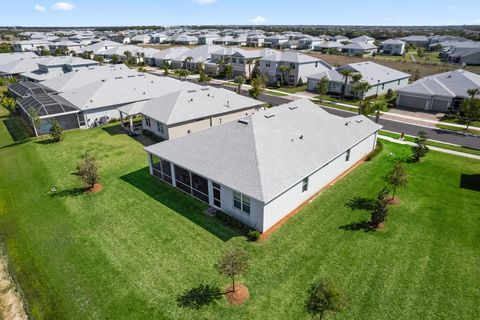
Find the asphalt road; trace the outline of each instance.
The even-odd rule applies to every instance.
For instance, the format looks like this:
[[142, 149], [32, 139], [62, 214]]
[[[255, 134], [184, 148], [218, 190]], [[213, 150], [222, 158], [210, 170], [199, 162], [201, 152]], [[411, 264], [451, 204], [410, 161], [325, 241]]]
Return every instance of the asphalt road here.
[[[385, 130], [397, 132], [402, 132], [408, 135], [416, 135], [420, 131], [425, 131], [430, 139], [440, 141], [451, 143], [463, 146], [469, 148], [480, 149], [480, 136], [470, 136], [459, 133], [457, 133], [446, 130], [430, 128], [387, 120], [380, 118], [379, 123], [383, 125]], [[348, 117], [353, 115], [353, 113], [341, 110], [329, 108], [324, 109], [330, 113], [344, 117]]]

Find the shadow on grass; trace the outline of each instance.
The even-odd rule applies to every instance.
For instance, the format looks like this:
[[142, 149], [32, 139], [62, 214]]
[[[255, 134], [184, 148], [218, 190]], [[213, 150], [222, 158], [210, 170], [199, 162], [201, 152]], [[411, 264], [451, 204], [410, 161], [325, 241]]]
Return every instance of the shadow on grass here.
[[18, 142], [22, 140], [26, 139], [30, 137], [30, 135], [22, 121], [19, 117], [14, 116], [10, 116], [8, 117], [3, 119], [3, 123], [11, 137], [14, 142]]
[[351, 223], [343, 226], [340, 226], [339, 229], [346, 231], [358, 231], [371, 232], [375, 231], [375, 229], [371, 227], [368, 221], [364, 220], [365, 221]]
[[197, 310], [204, 306], [211, 304], [222, 296], [221, 290], [217, 287], [203, 284], [199, 286], [186, 291], [181, 295], [177, 297], [177, 304], [179, 307], [197, 309]]
[[122, 134], [126, 135], [135, 140], [144, 146], [148, 146], [156, 143], [158, 142], [149, 137], [142, 134], [136, 135], [128, 135], [128, 132], [119, 125], [116, 125], [112, 126], [106, 126], [101, 128], [109, 134], [113, 136], [117, 135]]
[[149, 173], [149, 167], [144, 168], [119, 177], [124, 181], [145, 193], [147, 195], [188, 219], [217, 237], [223, 241], [227, 241], [232, 238], [241, 235], [222, 223], [217, 218], [205, 215], [203, 212], [207, 209], [207, 205], [175, 188], [153, 177]]
[[467, 189], [475, 191], [480, 191], [480, 174], [461, 174], [460, 181], [460, 188]]
[[53, 198], [54, 197], [63, 197], [78, 196], [83, 194], [89, 189], [82, 187], [84, 188], [73, 188], [55, 192], [51, 194]]
[[55, 142], [51, 139], [45, 139], [41, 140], [34, 142], [37, 144], [46, 145], [54, 143]]
[[344, 205], [347, 207], [353, 210], [361, 210], [370, 211], [374, 209], [375, 205], [375, 199], [371, 199], [362, 197], [355, 197], [351, 199]]

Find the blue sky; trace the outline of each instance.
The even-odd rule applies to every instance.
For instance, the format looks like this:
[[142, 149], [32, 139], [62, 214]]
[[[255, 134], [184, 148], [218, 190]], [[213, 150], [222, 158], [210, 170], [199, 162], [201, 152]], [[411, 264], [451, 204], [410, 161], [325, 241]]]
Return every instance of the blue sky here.
[[2, 11], [9, 14], [3, 14], [0, 25], [45, 26], [85, 26], [124, 25], [235, 24], [313, 24], [383, 25], [441, 25], [480, 24], [480, 0], [405, 0], [399, 1], [383, 0], [345, 0], [341, 1], [307, 0], [132, 0], [127, 1], [115, 0], [64, 0], [60, 2], [53, 0], [2, 0]]

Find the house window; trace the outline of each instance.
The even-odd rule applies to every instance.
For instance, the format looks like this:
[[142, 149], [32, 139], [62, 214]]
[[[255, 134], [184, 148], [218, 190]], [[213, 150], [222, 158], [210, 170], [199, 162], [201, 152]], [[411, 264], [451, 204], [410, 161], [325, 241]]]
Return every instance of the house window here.
[[308, 191], [308, 188], [309, 178], [307, 177], [303, 179], [302, 184], [302, 193]]
[[239, 59], [239, 64], [244, 64], [244, 59]]
[[346, 153], [345, 162], [349, 162], [350, 158], [350, 149], [348, 149]]
[[315, 62], [315, 68], [319, 67], [318, 66], [318, 62]]
[[290, 65], [291, 69], [295, 69], [295, 64], [294, 63], [290, 63]]
[[295, 78], [295, 76], [293, 75], [289, 75], [289, 82], [294, 82]]
[[164, 134], [164, 132], [163, 125], [158, 121], [156, 121], [157, 126], [157, 130], [161, 133]]
[[145, 122], [146, 126], [151, 127], [151, 121], [149, 117], [145, 116]]
[[244, 195], [238, 192], [234, 191], [233, 196], [233, 204], [235, 208], [247, 214], [248, 215], [250, 215], [250, 205], [251, 205], [250, 201], [250, 197]]
[[266, 67], [270, 67], [271, 66], [270, 61], [266, 61], [265, 64]]
[[213, 182], [212, 181], [213, 193], [213, 202], [215, 206], [220, 208], [221, 206], [221, 188], [220, 184]]

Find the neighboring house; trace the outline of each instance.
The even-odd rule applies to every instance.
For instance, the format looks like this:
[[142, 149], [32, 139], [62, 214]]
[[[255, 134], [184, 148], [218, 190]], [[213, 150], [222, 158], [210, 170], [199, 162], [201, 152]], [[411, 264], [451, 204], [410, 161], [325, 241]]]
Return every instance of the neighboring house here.
[[118, 42], [124, 44], [124, 45], [129, 44], [131, 40], [130, 36], [122, 34], [113, 34], [115, 35], [111, 35], [109, 39], [114, 42]]
[[347, 40], [352, 43], [363, 43], [371, 45], [374, 45], [375, 39], [371, 37], [364, 35], [358, 37]]
[[460, 69], [459, 70], [443, 73], [423, 78], [397, 91], [397, 106], [405, 107], [427, 111], [444, 112], [448, 111], [450, 108], [455, 111], [459, 109], [463, 100], [468, 98], [467, 90], [472, 89], [480, 89], [480, 75]]
[[413, 45], [418, 47], [422, 47], [427, 48], [430, 43], [430, 40], [425, 36], [411, 35], [413, 36], [409, 36], [400, 38], [398, 39], [401, 40], [408, 44]]
[[319, 59], [297, 52], [290, 51], [284, 52], [274, 51], [268, 55], [260, 59], [260, 72], [268, 78], [268, 83], [273, 84], [281, 81], [290, 85], [297, 85], [300, 79], [306, 83], [307, 77], [311, 75], [331, 69], [331, 66]]
[[24, 59], [29, 59], [38, 56], [33, 52], [28, 51], [26, 52], [18, 52], [4, 53], [0, 53], [0, 66], [5, 64]]
[[301, 38], [298, 40], [298, 47], [299, 49], [303, 49], [314, 50], [315, 46], [319, 45], [325, 42], [325, 40], [321, 38], [317, 37], [310, 36], [306, 36]]
[[120, 43], [107, 40], [105, 40], [96, 43], [84, 46], [81, 47], [76, 50], [77, 54], [82, 54], [86, 52], [91, 52], [93, 53], [91, 57], [89, 58], [92, 58], [97, 55], [103, 55], [104, 52], [110, 48], [122, 46], [123, 44]]
[[348, 42], [349, 40], [349, 38], [341, 35], [337, 35], [332, 37], [331, 36], [330, 41], [334, 41], [339, 43], [344, 42]]
[[230, 36], [226, 36], [224, 37], [220, 37], [214, 40], [213, 39], [213, 44], [219, 45], [238, 46], [246, 46], [247, 44], [247, 40], [245, 36], [234, 37]]
[[378, 130], [382, 127], [361, 115], [344, 118], [330, 114], [309, 100], [298, 100], [290, 103], [256, 113], [247, 117], [171, 140], [152, 145], [145, 148], [149, 156], [150, 174], [261, 232], [265, 232], [358, 163], [375, 148]]
[[173, 47], [163, 50], [161, 50], [155, 54], [154, 55], [153, 57], [155, 61], [155, 65], [159, 67], [163, 67], [166, 61], [169, 65], [173, 59], [184, 54], [186, 52], [190, 50], [189, 48], [185, 47]]
[[209, 45], [214, 44], [214, 41], [220, 37], [218, 34], [206, 34], [198, 36], [198, 44], [202, 45], [209, 44]]
[[266, 36], [262, 34], [251, 34], [246, 37], [247, 43], [248, 46], [257, 47], [263, 47], [265, 42]]
[[372, 55], [372, 54], [377, 52], [377, 48], [375, 45], [361, 42], [354, 42], [341, 46], [340, 48], [342, 52], [348, 55], [355, 56], [359, 56]]
[[172, 59], [172, 66], [174, 69], [178, 69], [182, 68], [194, 71], [198, 63], [204, 63], [211, 58], [212, 53], [216, 52], [223, 49], [223, 47], [216, 45], [205, 45], [196, 47], [187, 51], [176, 57]]
[[320, 51], [324, 53], [329, 52], [327, 51], [335, 50], [339, 51], [343, 45], [339, 42], [333, 41], [327, 41], [314, 45], [313, 51]]
[[29, 40], [17, 41], [13, 43], [15, 52], [25, 52], [23, 51], [39, 52], [43, 49], [48, 49], [52, 42], [44, 39], [31, 39], [33, 40]]
[[171, 42], [183, 45], [193, 45], [198, 44], [198, 38], [194, 36], [184, 35], [179, 35], [179, 36], [172, 38]]
[[38, 68], [32, 71], [25, 72], [20, 74], [20, 76], [23, 80], [35, 82], [39, 82], [50, 79], [75, 70], [85, 68], [98, 66], [100, 64], [98, 62], [93, 60], [76, 57], [66, 56], [58, 56], [54, 57], [46, 57], [37, 63]]
[[396, 39], [389, 39], [382, 42], [381, 43], [381, 53], [385, 55], [402, 55], [405, 53], [405, 49], [406, 43], [403, 41]]
[[265, 47], [274, 48], [282, 48], [282, 44], [286, 43], [289, 39], [288, 37], [280, 35], [271, 35], [273, 36], [266, 37], [264, 41], [264, 45]]
[[133, 36], [130, 41], [130, 43], [135, 44], [146, 44], [150, 42], [150, 36], [145, 34], [139, 34], [134, 36]]
[[458, 50], [448, 55], [447, 60], [450, 63], [465, 65], [480, 65], [480, 48], [475, 48], [473, 49], [468, 49]]
[[150, 36], [150, 42], [153, 43], [164, 43], [169, 41], [169, 36], [165, 34], [161, 33], [155, 33]]
[[[143, 106], [139, 112], [142, 116], [142, 124], [143, 130], [149, 131], [164, 140], [174, 139], [195, 132], [245, 117], [259, 111], [263, 102], [240, 95], [226, 89], [209, 87], [202, 87], [197, 89], [185, 90], [180, 90], [145, 102]], [[118, 108], [121, 113], [123, 108]], [[124, 109], [129, 109], [127, 105]]]
[[61, 52], [65, 52], [70, 53], [71, 51], [78, 52], [83, 45], [84, 47], [84, 44], [77, 42], [75, 42], [68, 40], [64, 41], [54, 42], [48, 46], [48, 50], [52, 53], [54, 53], [57, 49], [61, 51]]
[[408, 85], [410, 75], [382, 65], [372, 62], [361, 62], [359, 63], [353, 63], [328, 71], [312, 75], [308, 77], [307, 89], [310, 91], [315, 92], [318, 81], [324, 77], [329, 78], [329, 88], [328, 92], [332, 94], [343, 94], [344, 90], [347, 96], [355, 96], [354, 92], [352, 92], [353, 80], [350, 78], [345, 89], [345, 79], [343, 75], [341, 75], [341, 70], [348, 69], [354, 73], [358, 73], [362, 75], [362, 80], [363, 80], [369, 83], [370, 87], [368, 91], [364, 93], [364, 97], [385, 94], [389, 89], [393, 90], [397, 90]]

